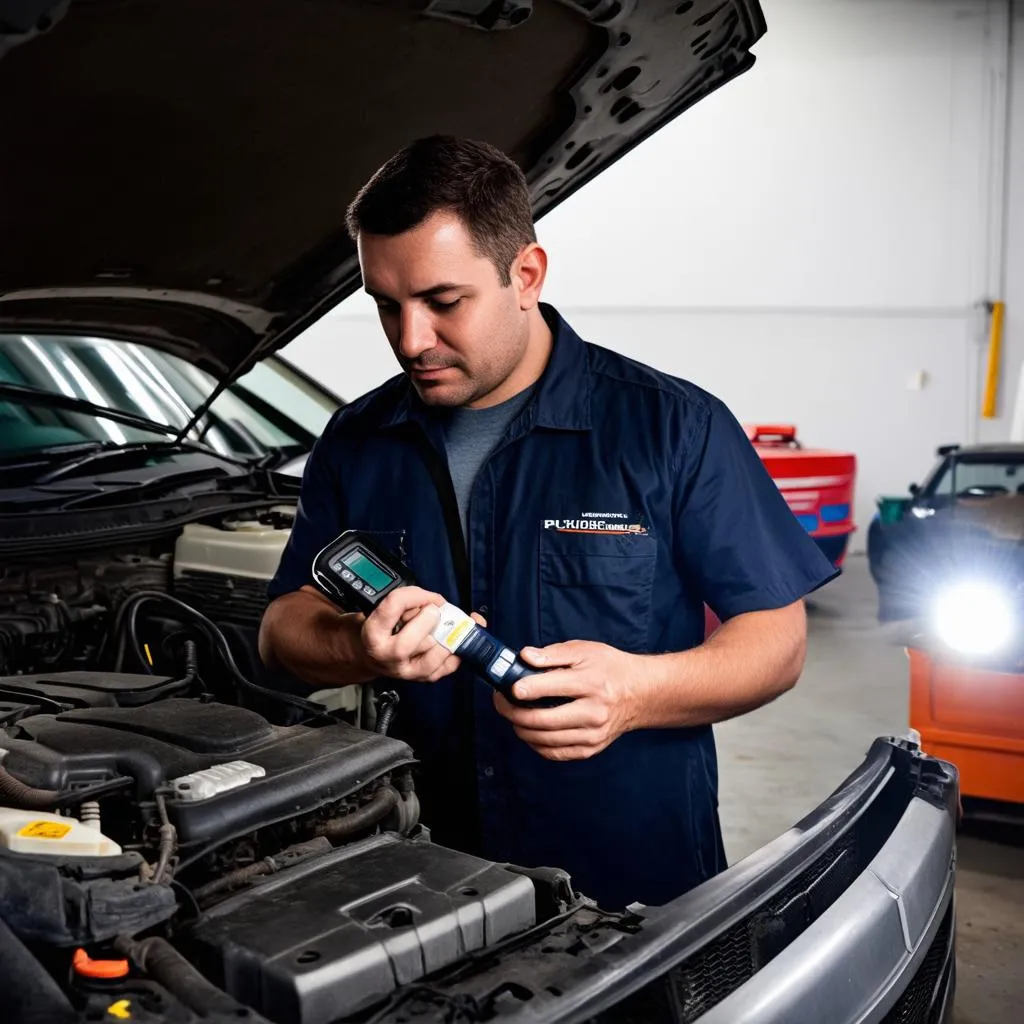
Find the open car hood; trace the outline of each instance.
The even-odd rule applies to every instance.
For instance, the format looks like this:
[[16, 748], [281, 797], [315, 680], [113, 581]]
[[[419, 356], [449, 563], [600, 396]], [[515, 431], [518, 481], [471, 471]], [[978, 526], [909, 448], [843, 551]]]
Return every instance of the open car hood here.
[[5, 158], [0, 164], [0, 329], [63, 331], [139, 339], [190, 359], [221, 378], [233, 377], [284, 344], [359, 286], [356, 252], [343, 227], [344, 209], [363, 181], [393, 152], [416, 137], [441, 132], [484, 138], [511, 154], [528, 173], [537, 217], [554, 207], [647, 136], [754, 63], [750, 48], [765, 31], [758, 0], [302, 0], [0, 0], [0, 87]]

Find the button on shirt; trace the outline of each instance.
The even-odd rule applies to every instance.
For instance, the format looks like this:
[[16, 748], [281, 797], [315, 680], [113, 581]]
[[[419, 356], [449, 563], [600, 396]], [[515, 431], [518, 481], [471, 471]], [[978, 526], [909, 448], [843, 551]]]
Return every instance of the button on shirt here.
[[[470, 609], [486, 610], [490, 631], [516, 649], [576, 639], [598, 641], [635, 654], [693, 649], [704, 640], [705, 602], [723, 621], [742, 613], [788, 606], [837, 575], [794, 517], [739, 424], [720, 401], [693, 385], [581, 340], [550, 306], [541, 307], [555, 338], [549, 363], [539, 382], [474, 476], [465, 521], [448, 466], [443, 415], [426, 407], [402, 375], [336, 412], [307, 459], [296, 523], [269, 592], [272, 598], [310, 583], [314, 555], [344, 529], [364, 529], [405, 559], [422, 585]], [[402, 696], [391, 732], [412, 745], [421, 764], [418, 780], [424, 818], [436, 841], [499, 861], [566, 868], [576, 888], [612, 909], [634, 902], [661, 905], [726, 867], [717, 812], [717, 767], [712, 727], [630, 731], [590, 760], [549, 762], [521, 741], [493, 706], [492, 691], [464, 668], [436, 684], [385, 681]]]

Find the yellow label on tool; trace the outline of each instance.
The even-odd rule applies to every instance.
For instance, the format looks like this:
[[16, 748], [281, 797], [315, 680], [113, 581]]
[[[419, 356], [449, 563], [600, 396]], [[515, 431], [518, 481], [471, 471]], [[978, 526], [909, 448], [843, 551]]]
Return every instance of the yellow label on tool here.
[[36, 821], [28, 824], [19, 831], [18, 835], [22, 837], [59, 840], [68, 834], [73, 829], [71, 825], [50, 821]]
[[475, 626], [474, 620], [459, 608], [446, 602], [441, 608], [438, 622], [431, 634], [435, 641], [453, 653], [465, 639]]
[[127, 1020], [131, 1020], [130, 1001], [125, 998], [114, 1003], [107, 1008], [107, 1014], [118, 1019]]
[[460, 623], [453, 629], [448, 634], [445, 640], [444, 646], [450, 649], [457, 647], [473, 624], [472, 620], [468, 620]]

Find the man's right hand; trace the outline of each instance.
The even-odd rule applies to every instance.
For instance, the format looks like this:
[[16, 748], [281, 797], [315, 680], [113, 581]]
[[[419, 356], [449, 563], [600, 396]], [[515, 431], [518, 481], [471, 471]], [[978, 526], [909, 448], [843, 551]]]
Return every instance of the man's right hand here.
[[[415, 587], [399, 588], [382, 601], [370, 616], [342, 612], [318, 590], [309, 584], [272, 602], [262, 620], [259, 641], [261, 660], [271, 669], [284, 669], [316, 688], [364, 683], [378, 676], [433, 683], [459, 668], [460, 660], [432, 640], [430, 633], [438, 621], [438, 607], [445, 602], [441, 595]], [[487, 622], [475, 612], [472, 617], [483, 626]]]
[[[410, 585], [397, 589], [387, 596], [364, 621], [361, 632], [362, 643], [373, 668], [379, 675], [402, 680], [434, 682], [450, 674], [459, 667], [459, 659], [433, 640], [431, 633], [439, 621], [439, 607], [445, 603], [443, 596]], [[482, 624], [480, 616], [473, 617]]]

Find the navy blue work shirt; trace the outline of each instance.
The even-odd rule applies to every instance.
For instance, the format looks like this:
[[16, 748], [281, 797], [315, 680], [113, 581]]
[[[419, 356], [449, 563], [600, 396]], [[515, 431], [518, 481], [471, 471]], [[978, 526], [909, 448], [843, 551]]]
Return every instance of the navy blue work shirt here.
[[[555, 337], [550, 360], [534, 394], [478, 474], [471, 496], [468, 535], [464, 540], [439, 424], [403, 374], [336, 412], [307, 459], [296, 523], [269, 592], [274, 598], [310, 582], [313, 556], [344, 529], [364, 529], [404, 558], [423, 586], [485, 615], [494, 634], [517, 649], [577, 639], [597, 641], [635, 653], [676, 652], [695, 647], [704, 640], [705, 601], [723, 621], [746, 612], [787, 606], [837, 574], [795, 519], [739, 424], [720, 401], [693, 385], [581, 340], [550, 306], [541, 307]], [[433, 840], [499, 861], [567, 869], [577, 889], [613, 910], [633, 901], [657, 906], [683, 893], [726, 867], [717, 809], [717, 769], [712, 727], [631, 731], [590, 760], [549, 762], [520, 740], [494, 707], [491, 688], [462, 669], [436, 684], [387, 681], [401, 696], [391, 733], [411, 744], [421, 764], [417, 787]]]

